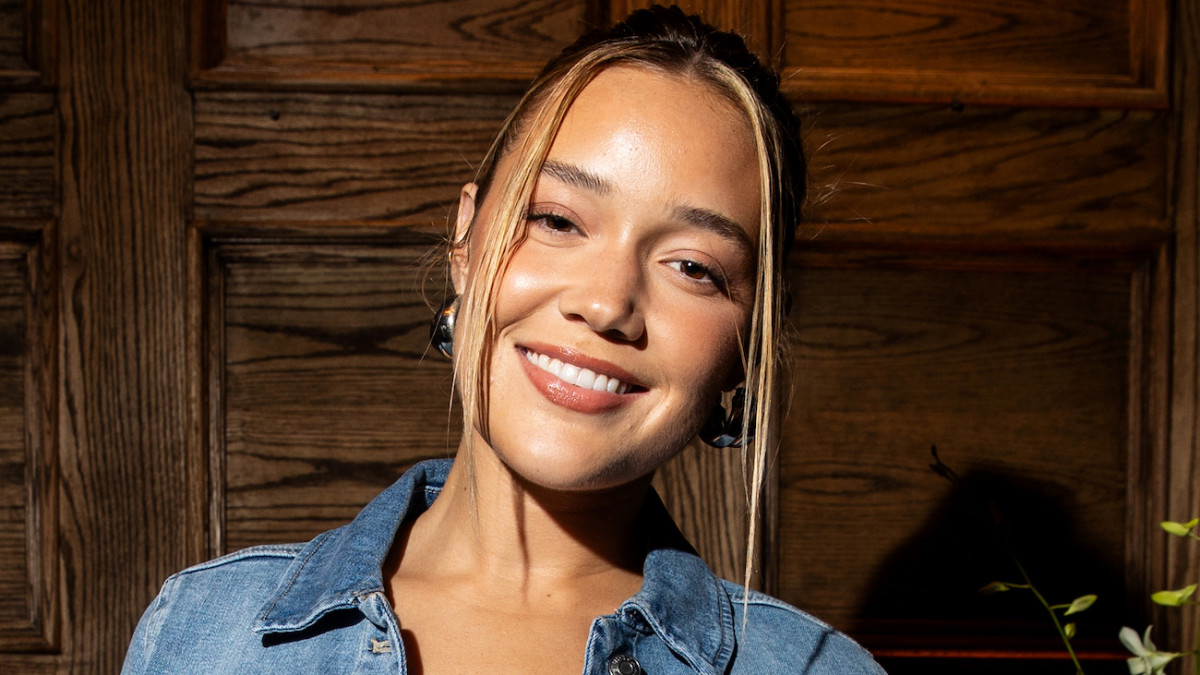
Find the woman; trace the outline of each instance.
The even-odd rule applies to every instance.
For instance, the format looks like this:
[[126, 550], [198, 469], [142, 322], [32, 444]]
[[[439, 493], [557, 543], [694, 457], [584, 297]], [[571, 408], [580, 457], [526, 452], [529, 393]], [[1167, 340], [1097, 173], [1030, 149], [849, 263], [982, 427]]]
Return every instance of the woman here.
[[637, 12], [612, 30], [584, 38], [549, 64], [503, 127], [478, 179], [462, 189], [449, 263], [457, 300], [443, 312], [435, 332], [454, 359], [466, 430], [456, 460], [420, 463], [366, 508], [353, 522], [302, 545], [252, 548], [173, 575], [142, 620], [127, 657], [125, 672], [305, 672], [866, 673], [882, 672], [861, 648], [826, 626], [779, 601], [716, 578], [684, 542], [649, 485], [652, 473], [698, 434], [719, 446], [742, 445], [753, 475], [752, 508], [757, 509], [777, 371], [782, 267], [803, 193], [803, 166], [793, 117], [771, 77], [735, 36], [717, 32], [675, 8]]

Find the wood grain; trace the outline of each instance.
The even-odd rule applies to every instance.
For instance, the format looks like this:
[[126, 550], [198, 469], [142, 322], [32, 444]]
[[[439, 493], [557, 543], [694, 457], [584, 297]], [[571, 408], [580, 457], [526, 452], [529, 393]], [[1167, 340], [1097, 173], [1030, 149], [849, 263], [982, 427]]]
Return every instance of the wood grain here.
[[921, 633], [937, 634], [927, 646], [947, 647], [955, 636], [975, 635], [977, 648], [998, 635], [1037, 635], [1042, 617], [1006, 602], [985, 606], [974, 591], [991, 579], [1015, 574], [980, 531], [969, 497], [929, 470], [929, 447], [934, 444], [975, 493], [990, 492], [1007, 508], [1028, 566], [1046, 587], [1068, 596], [1081, 585], [1112, 600], [1096, 620], [1119, 621], [1125, 593], [1126, 460], [1130, 283], [1127, 273], [1083, 272], [1037, 273], [898, 270], [816, 270], [797, 273], [794, 352], [797, 392], [785, 430], [781, 462], [780, 551], [781, 565], [779, 594], [847, 630], [888, 632], [889, 639], [916, 649]]
[[574, 1], [471, 0], [466, 2], [351, 2], [332, 0], [203, 0], [206, 7], [197, 11], [199, 39], [207, 44], [196, 50], [211, 61], [196, 71], [193, 81], [202, 87], [254, 82], [259, 87], [283, 84], [315, 86], [399, 86], [421, 84], [436, 86], [455, 80], [507, 80], [517, 85], [532, 78], [547, 59], [595, 24], [599, 11], [588, 2]]
[[[451, 407], [451, 364], [427, 348], [431, 311], [420, 289], [434, 272], [426, 267], [429, 240], [425, 244], [394, 247], [321, 245], [225, 246], [215, 252], [213, 273], [222, 275], [223, 297], [210, 299], [221, 304], [223, 355], [209, 367], [222, 369], [223, 444], [213, 449], [223, 470], [215, 497], [223, 504], [220, 550], [231, 550], [253, 544], [307, 540], [318, 533], [349, 521], [362, 506], [419, 459], [451, 456], [458, 448], [460, 413]], [[440, 296], [440, 284], [431, 281], [430, 292]]]
[[[740, 453], [735, 450], [716, 450], [696, 441], [658, 471], [654, 480], [654, 486], [683, 533], [718, 576], [740, 583], [744, 580], [746, 547], [748, 534], [748, 496], [741, 465]], [[755, 585], [761, 588], [761, 580], [756, 574]], [[756, 549], [761, 556], [763, 551], [761, 542]]]
[[[698, 15], [710, 24], [722, 30], [734, 32], [742, 36], [753, 52], [766, 62], [774, 64], [780, 51], [779, 46], [782, 38], [781, 21], [781, 2], [777, 0], [686, 0], [675, 3], [687, 13]], [[657, 3], [647, 0], [614, 0], [609, 3], [611, 22], [622, 21], [632, 10], [646, 8]]]
[[61, 666], [65, 672], [118, 672], [137, 620], [166, 577], [191, 562], [181, 541], [187, 510], [186, 440], [189, 427], [185, 321], [186, 219], [189, 214], [191, 186], [191, 98], [184, 86], [187, 69], [187, 4], [152, 0], [61, 0], [60, 64], [64, 72], [58, 94], [61, 140], [61, 228], [56, 255], [61, 273], [52, 280], [61, 290], [60, 448], [62, 503], [57, 524], [61, 544], [62, 606], [69, 623], [63, 630]]
[[53, 353], [53, 285], [47, 286], [45, 239], [36, 235], [50, 233], [52, 226], [39, 229], [27, 223], [0, 223], [0, 231], [10, 230], [16, 240], [0, 241], [0, 654], [54, 652], [59, 644], [59, 615], [58, 552], [55, 522], [57, 501], [52, 402], [56, 371]]
[[196, 214], [199, 218], [248, 220], [385, 219], [406, 223], [443, 226], [462, 185], [474, 178], [476, 167], [515, 99], [509, 97], [283, 94], [200, 93], [196, 102]]
[[32, 587], [29, 539], [35, 534], [30, 531], [31, 517], [26, 478], [29, 469], [25, 439], [26, 393], [25, 371], [28, 357], [27, 275], [24, 246], [0, 244], [0, 648], [14, 635], [31, 630], [34, 608], [27, 589]]
[[56, 81], [56, 56], [53, 52], [55, 41], [57, 6], [55, 0], [0, 0], [0, 87], [22, 88], [28, 90], [45, 88]]
[[29, 92], [0, 96], [0, 216], [39, 218], [51, 217], [55, 211], [56, 188], [55, 171], [56, 129], [54, 95], [45, 93]]
[[[1162, 484], [1166, 503], [1166, 519], [1183, 520], [1200, 516], [1200, 427], [1197, 410], [1200, 405], [1200, 6], [1185, 0], [1177, 3], [1175, 18], [1174, 110], [1171, 121], [1170, 185], [1174, 198], [1174, 224], [1176, 230], [1174, 318], [1170, 440], [1170, 457]], [[1166, 587], [1177, 588], [1200, 581], [1200, 548], [1196, 542], [1172, 539], [1164, 565]], [[1200, 613], [1194, 605], [1184, 611], [1166, 610], [1160, 618], [1169, 619], [1163, 648], [1183, 651], [1193, 647], [1200, 625]], [[1195, 664], [1185, 662], [1179, 668], [1186, 673]]]
[[30, 69], [26, 58], [25, 49], [26, 3], [22, 0], [0, 0], [0, 73], [7, 71], [18, 71]]
[[808, 221], [798, 239], [800, 246], [844, 239], [856, 243], [899, 241], [985, 242], [989, 246], [1028, 241], [1117, 241], [1139, 231], [1167, 236], [1163, 157], [1166, 145], [1163, 117], [1154, 113], [1104, 110], [1049, 110], [971, 107], [959, 112], [946, 108], [911, 106], [812, 106], [807, 115], [807, 143], [814, 195]]
[[797, 0], [784, 1], [784, 63], [788, 84], [803, 98], [850, 98], [883, 101], [937, 100], [1080, 105], [1166, 106], [1166, 0], [1072, 0], [1057, 3], [1017, 2], [1009, 3], [893, 0], [886, 2], [859, 0], [834, 4]]

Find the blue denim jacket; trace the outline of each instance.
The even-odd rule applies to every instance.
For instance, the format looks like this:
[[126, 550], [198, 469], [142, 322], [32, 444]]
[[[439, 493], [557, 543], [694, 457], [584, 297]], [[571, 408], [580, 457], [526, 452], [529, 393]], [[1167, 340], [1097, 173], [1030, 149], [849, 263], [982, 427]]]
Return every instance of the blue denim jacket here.
[[[384, 591], [381, 568], [399, 525], [428, 507], [440, 492], [451, 464], [447, 459], [420, 463], [369, 504], [346, 526], [321, 534], [306, 544], [254, 547], [198, 565], [170, 577], [141, 620], [128, 651], [122, 673], [407, 673], [400, 627]], [[584, 674], [641, 673], [649, 675], [715, 673], [843, 675], [884, 673], [867, 652], [844, 635], [783, 602], [715, 577], [680, 536], [657, 497], [651, 492], [645, 513], [663, 524], [661, 543], [646, 556], [642, 589], [609, 615], [595, 619], [587, 642]], [[538, 672], [537, 664], [522, 664], [526, 672]]]

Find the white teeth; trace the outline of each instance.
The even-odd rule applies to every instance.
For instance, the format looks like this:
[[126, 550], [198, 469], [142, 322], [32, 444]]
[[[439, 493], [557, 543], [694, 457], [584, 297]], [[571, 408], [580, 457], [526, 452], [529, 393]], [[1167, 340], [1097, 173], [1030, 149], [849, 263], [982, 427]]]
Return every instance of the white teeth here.
[[527, 350], [522, 350], [528, 360], [534, 365], [568, 383], [581, 388], [612, 393], [625, 394], [630, 386], [616, 378], [596, 373], [588, 369], [565, 363], [553, 358]]
[[570, 383], [575, 384], [581, 369], [573, 365], [564, 363], [561, 368], [558, 377], [563, 380]]
[[[597, 377], [595, 374], [588, 370], [585, 369], [580, 371], [576, 379], [576, 386], [587, 389], [592, 389]], [[602, 392], [603, 388], [597, 390]]]

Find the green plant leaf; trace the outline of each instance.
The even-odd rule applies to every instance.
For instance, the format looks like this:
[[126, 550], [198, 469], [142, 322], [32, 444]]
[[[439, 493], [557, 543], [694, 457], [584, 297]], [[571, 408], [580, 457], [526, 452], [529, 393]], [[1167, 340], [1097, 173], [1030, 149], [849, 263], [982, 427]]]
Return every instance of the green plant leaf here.
[[991, 595], [996, 593], [1008, 591], [1012, 588], [1012, 585], [1004, 582], [994, 581], [980, 588], [979, 593], [983, 595]]
[[1186, 523], [1181, 523], [1173, 521], [1164, 521], [1160, 523], [1161, 528], [1168, 533], [1176, 536], [1185, 537], [1200, 523], [1200, 519], [1193, 519]]
[[1076, 634], [1076, 624], [1073, 622], [1065, 624], [1064, 628], [1064, 633], [1068, 639], [1073, 638]]
[[1090, 607], [1097, 600], [1097, 596], [1093, 594], [1077, 597], [1070, 605], [1065, 612], [1064, 615], [1069, 615], [1084, 611]]
[[1168, 606], [1181, 606], [1186, 603], [1196, 590], [1198, 585], [1192, 584], [1188, 586], [1177, 590], [1166, 590], [1157, 592], [1151, 595], [1152, 601], [1159, 605]]

